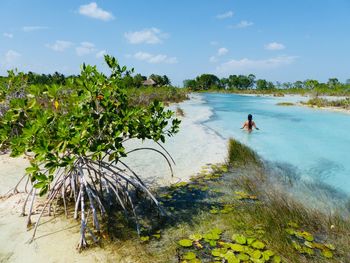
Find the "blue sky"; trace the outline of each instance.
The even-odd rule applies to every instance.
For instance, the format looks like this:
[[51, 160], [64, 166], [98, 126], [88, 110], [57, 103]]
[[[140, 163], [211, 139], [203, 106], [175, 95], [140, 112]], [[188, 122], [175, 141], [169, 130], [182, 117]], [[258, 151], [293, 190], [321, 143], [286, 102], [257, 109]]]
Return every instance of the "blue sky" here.
[[5, 74], [7, 69], [16, 67], [20, 70], [42, 73], [50, 73], [57, 71], [67, 74], [77, 74], [83, 62], [93, 64], [105, 71], [102, 55], [106, 53], [116, 56], [121, 64], [134, 67], [136, 72], [148, 75], [152, 73], [168, 75], [174, 84], [180, 85], [184, 79], [193, 78], [200, 73], [213, 73], [221, 77], [233, 74], [254, 74], [259, 78], [265, 78], [272, 81], [293, 81], [311, 78], [325, 81], [330, 77], [336, 77], [343, 81], [350, 78], [350, 0], [176, 0], [153, 0], [123, 1], [115, 0], [87, 1], [0, 0], [0, 74]]

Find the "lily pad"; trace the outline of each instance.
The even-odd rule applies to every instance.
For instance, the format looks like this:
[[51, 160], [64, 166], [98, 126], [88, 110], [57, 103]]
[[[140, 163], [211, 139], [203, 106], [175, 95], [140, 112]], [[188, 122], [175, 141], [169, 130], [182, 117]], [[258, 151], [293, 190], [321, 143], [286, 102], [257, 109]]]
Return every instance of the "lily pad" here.
[[252, 254], [251, 252], [251, 257], [255, 259], [257, 259], [261, 258], [262, 254], [260, 250], [254, 250]]
[[211, 240], [210, 239], [209, 244], [211, 247], [216, 247], [217, 246], [217, 242], [215, 240]]
[[270, 250], [265, 250], [267, 251], [262, 252], [263, 257], [267, 262], [275, 253], [274, 252]]
[[296, 231], [295, 234], [297, 237], [302, 238], [310, 242], [312, 242], [314, 239], [313, 235], [311, 233], [304, 231]]
[[306, 247], [313, 249], [315, 247], [314, 244], [314, 243], [307, 241], [305, 241], [304, 244]]
[[303, 254], [314, 255], [314, 250], [308, 247], [303, 247]]
[[254, 238], [247, 238], [247, 244], [250, 245], [257, 239]]
[[250, 258], [247, 254], [241, 253], [240, 252], [237, 256], [237, 258], [243, 261], [248, 261]]
[[211, 254], [215, 257], [224, 257], [224, 254], [228, 253], [227, 252], [227, 248], [216, 248], [212, 250]]
[[203, 235], [204, 239], [209, 240], [216, 240], [220, 239], [220, 236], [218, 234], [214, 233], [208, 233]]
[[288, 228], [284, 230], [288, 233], [288, 234], [292, 236], [295, 235], [295, 230], [291, 228]]
[[277, 255], [275, 255], [272, 260], [273, 263], [280, 263], [281, 261], [281, 257]]
[[148, 236], [142, 236], [141, 235], [140, 240], [144, 242], [149, 241], [150, 237]]
[[242, 235], [235, 234], [232, 236], [232, 240], [239, 244], [243, 244], [242, 245], [247, 243], [247, 241], [246, 237]]
[[322, 256], [326, 258], [333, 258], [333, 252], [331, 250], [327, 249], [323, 249], [321, 252]]
[[255, 241], [250, 245], [254, 248], [259, 249], [264, 249], [265, 245], [264, 243], [258, 240], [257, 240]]
[[218, 228], [213, 228], [211, 231], [211, 233], [215, 234], [220, 235], [222, 234], [222, 230]]
[[331, 250], [335, 250], [335, 246], [331, 244], [325, 244], [324, 246]]
[[228, 251], [224, 256], [224, 257], [227, 261], [229, 263], [238, 263], [240, 262], [240, 258], [239, 260], [232, 251]]
[[186, 253], [181, 257], [186, 260], [191, 260], [196, 258], [196, 254], [192, 252], [188, 252]]
[[180, 246], [185, 247], [191, 247], [193, 243], [193, 241], [188, 239], [183, 239], [178, 242]]
[[194, 241], [198, 241], [202, 239], [203, 238], [201, 234], [195, 233], [196, 234], [192, 234], [189, 236], [189, 240], [190, 239]]
[[244, 246], [243, 246], [239, 244], [232, 244], [231, 247], [232, 250], [236, 252], [243, 252], [245, 251]]

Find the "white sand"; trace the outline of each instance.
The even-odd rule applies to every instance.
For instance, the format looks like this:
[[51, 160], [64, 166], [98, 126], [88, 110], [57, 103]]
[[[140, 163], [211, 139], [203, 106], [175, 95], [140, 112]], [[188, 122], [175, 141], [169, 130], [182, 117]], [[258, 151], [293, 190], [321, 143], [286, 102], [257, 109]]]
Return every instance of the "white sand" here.
[[[122, 258], [117, 253], [113, 247], [107, 249], [93, 248], [79, 254], [75, 249], [79, 236], [79, 224], [71, 219], [47, 217], [41, 222], [49, 221], [39, 227], [36, 240], [32, 244], [27, 243], [33, 232], [26, 230], [26, 218], [20, 216], [22, 205], [26, 194], [18, 194], [6, 199], [0, 199], [0, 262], [90, 262], [135, 262], [130, 251], [130, 257]], [[212, 114], [209, 108], [203, 105], [200, 95], [193, 95], [190, 100], [171, 107], [175, 108], [179, 105], [184, 111], [186, 116], [182, 118], [181, 131], [174, 137], [169, 139], [164, 146], [168, 150], [175, 160], [174, 173], [174, 178], [171, 178], [164, 160], [156, 154], [148, 152], [138, 152], [132, 155], [127, 162], [145, 179], [164, 185], [175, 181], [186, 180], [192, 175], [199, 171], [200, 167], [208, 163], [223, 162], [226, 155], [226, 141], [202, 125], [201, 122], [209, 118]], [[11, 158], [7, 155], [1, 155], [0, 160], [0, 176], [2, 184], [0, 186], [0, 196], [14, 186], [23, 174], [28, 161], [24, 158]], [[133, 142], [128, 145], [129, 149], [140, 144]], [[142, 146], [151, 145], [148, 141]]]

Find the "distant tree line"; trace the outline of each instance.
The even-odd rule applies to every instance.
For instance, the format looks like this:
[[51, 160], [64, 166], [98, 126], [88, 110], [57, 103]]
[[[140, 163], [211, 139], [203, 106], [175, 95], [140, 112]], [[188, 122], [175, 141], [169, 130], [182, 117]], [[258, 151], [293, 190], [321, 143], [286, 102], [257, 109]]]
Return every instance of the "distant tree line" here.
[[[57, 72], [50, 74], [38, 74], [30, 71], [22, 74], [23, 79], [27, 84], [40, 85], [53, 85], [51, 84], [65, 85], [68, 79], [74, 78], [78, 78], [80, 75], [69, 75], [67, 76], [61, 73]], [[124, 87], [136, 87], [138, 88], [144, 85], [142, 83], [148, 79], [152, 79], [155, 83], [154, 86], [171, 86], [171, 81], [168, 76], [164, 75], [163, 76], [155, 74], [151, 74], [148, 78], [140, 74], [130, 75], [132, 74], [128, 73], [120, 79], [120, 84]], [[8, 81], [8, 77], [0, 76], [0, 86]]]
[[285, 89], [302, 89], [309, 90], [320, 89], [318, 90], [327, 89], [331, 89], [335, 90], [344, 89], [350, 91], [350, 78], [345, 83], [341, 83], [337, 78], [330, 78], [326, 83], [322, 83], [316, 80], [310, 79], [303, 81], [290, 82], [280, 83], [281, 82], [274, 83], [270, 81], [263, 79], [256, 79], [256, 76], [252, 74], [246, 75], [231, 75], [226, 78], [219, 78], [213, 74], [203, 74], [193, 79], [188, 79], [183, 82], [184, 87], [189, 89], [193, 91], [218, 90], [264, 90]]

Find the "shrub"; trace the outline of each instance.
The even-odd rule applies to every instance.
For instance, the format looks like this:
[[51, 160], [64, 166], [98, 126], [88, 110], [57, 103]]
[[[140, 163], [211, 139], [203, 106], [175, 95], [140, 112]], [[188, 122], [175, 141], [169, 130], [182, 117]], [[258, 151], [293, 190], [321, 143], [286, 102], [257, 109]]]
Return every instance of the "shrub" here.
[[[33, 237], [34, 238], [40, 219], [46, 208], [50, 211], [53, 200], [61, 199], [67, 216], [67, 203], [71, 198], [74, 202], [74, 218], [77, 218], [80, 211], [81, 227], [81, 239], [78, 247], [83, 249], [87, 244], [85, 234], [88, 230], [93, 239], [97, 241], [96, 237], [87, 222], [87, 215], [91, 216], [92, 224], [96, 231], [100, 232], [99, 211], [102, 216], [112, 216], [111, 207], [112, 201], [128, 215], [133, 217], [138, 228], [136, 212], [132, 197], [132, 190], [139, 190], [145, 192], [154, 203], [161, 209], [157, 201], [136, 173], [122, 161], [132, 151], [146, 150], [141, 147], [127, 152], [123, 145], [125, 141], [132, 139], [149, 139], [156, 142], [165, 141], [166, 136], [171, 136], [177, 133], [180, 121], [171, 117], [173, 113], [165, 109], [162, 103], [156, 101], [152, 102], [146, 107], [130, 105], [126, 92], [118, 84], [123, 75], [129, 73], [125, 67], [120, 67], [115, 57], [105, 56], [105, 60], [111, 70], [110, 77], [105, 75], [97, 70], [96, 66], [83, 65], [81, 74], [79, 78], [72, 79], [68, 85], [64, 86], [55, 85], [45, 86], [32, 85], [26, 87], [25, 96], [10, 99], [8, 108], [0, 119], [0, 145], [8, 147], [11, 151], [11, 156], [17, 156], [30, 153], [33, 157], [30, 165], [26, 170], [32, 183], [32, 187], [29, 193], [34, 198], [37, 193], [48, 196], [35, 226]], [[171, 167], [168, 154], [152, 148], [146, 148], [161, 154]], [[32, 203], [28, 215], [28, 226], [31, 222]]]

